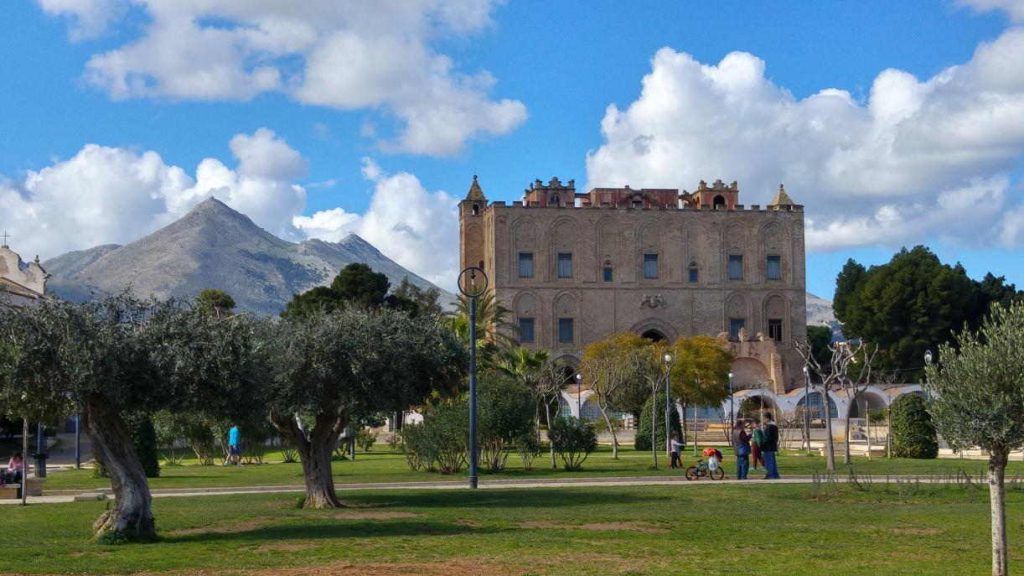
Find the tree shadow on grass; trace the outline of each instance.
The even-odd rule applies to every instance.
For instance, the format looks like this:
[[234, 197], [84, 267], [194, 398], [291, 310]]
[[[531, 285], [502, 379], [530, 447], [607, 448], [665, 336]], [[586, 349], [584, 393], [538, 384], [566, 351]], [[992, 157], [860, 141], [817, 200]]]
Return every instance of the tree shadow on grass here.
[[378, 493], [356, 492], [339, 494], [342, 499], [363, 504], [401, 508], [432, 508], [436, 507], [451, 508], [555, 508], [609, 504], [636, 504], [661, 502], [672, 498], [662, 492], [655, 494], [645, 494], [635, 489], [628, 491], [618, 491], [602, 489], [568, 487], [564, 489], [532, 488], [521, 488], [445, 491], [430, 491]]
[[454, 523], [418, 520], [390, 521], [343, 520], [329, 521], [325, 519], [311, 522], [291, 522], [238, 531], [224, 531], [196, 532], [178, 536], [170, 535], [161, 539], [164, 543], [225, 542], [239, 543], [296, 540], [311, 540], [411, 536], [452, 536], [466, 534], [493, 534], [504, 530], [492, 527], [472, 527]]

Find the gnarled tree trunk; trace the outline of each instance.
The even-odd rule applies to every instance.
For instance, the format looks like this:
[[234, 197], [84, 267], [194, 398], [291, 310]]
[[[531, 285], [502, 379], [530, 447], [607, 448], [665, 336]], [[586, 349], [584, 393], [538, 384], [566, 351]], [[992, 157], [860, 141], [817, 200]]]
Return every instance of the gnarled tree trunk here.
[[145, 541], [156, 539], [155, 521], [152, 513], [150, 489], [142, 466], [134, 447], [128, 428], [119, 414], [100, 395], [88, 398], [85, 405], [86, 429], [91, 441], [93, 453], [97, 460], [110, 475], [112, 489], [115, 499], [114, 507], [101, 515], [93, 525], [94, 535], [97, 539], [113, 542], [122, 541]]
[[1005, 576], [1008, 572], [1008, 565], [1007, 542], [1005, 521], [1004, 482], [1005, 468], [1008, 458], [1008, 451], [1004, 449], [998, 449], [991, 452], [988, 465], [989, 473], [988, 481], [990, 492], [992, 551], [992, 576]]
[[834, 473], [836, 470], [831, 411], [831, 407], [829, 393], [827, 388], [823, 388], [822, 394], [826, 425], [826, 467], [828, 472]]
[[331, 467], [332, 454], [342, 430], [347, 426], [347, 418], [341, 418], [335, 415], [323, 413], [318, 415], [313, 428], [306, 433], [300, 429], [294, 417], [290, 415], [286, 416], [276, 413], [271, 415], [272, 425], [293, 444], [299, 454], [304, 476], [306, 495], [303, 507], [318, 509], [344, 507], [336, 496]]

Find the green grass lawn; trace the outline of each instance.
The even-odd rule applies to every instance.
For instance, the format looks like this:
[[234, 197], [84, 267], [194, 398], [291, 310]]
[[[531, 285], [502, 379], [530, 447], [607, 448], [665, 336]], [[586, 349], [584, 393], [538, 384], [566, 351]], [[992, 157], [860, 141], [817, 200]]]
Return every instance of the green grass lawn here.
[[[988, 500], [986, 490], [950, 487], [902, 488], [876, 484], [864, 493], [842, 485], [827, 493], [816, 487], [759, 483], [727, 486], [708, 482], [669, 487], [554, 488], [459, 491], [399, 490], [342, 494], [347, 509], [326, 511], [300, 510], [293, 495], [221, 496], [156, 499], [154, 507], [162, 540], [156, 543], [109, 546], [90, 542], [90, 524], [103, 509], [103, 502], [4, 507], [3, 554], [0, 572], [51, 573], [199, 572], [280, 574], [285, 567], [298, 569], [288, 574], [444, 574], [776, 574], [780, 575], [985, 574], [989, 565]], [[1024, 493], [1012, 490], [1008, 496], [1008, 521], [1012, 564], [1024, 562], [1022, 519], [1024, 515]]]
[[[159, 478], [151, 479], [151, 487], [155, 489], [289, 485], [302, 483], [301, 465], [280, 463], [281, 454], [273, 452], [267, 455], [268, 464], [233, 467], [213, 466], [199, 466], [188, 460], [182, 466], [164, 466]], [[517, 455], [510, 455], [508, 469], [499, 473], [482, 473], [482, 479], [502, 478], [589, 477], [675, 475], [682, 473], [667, 468], [667, 460], [659, 455], [660, 470], [651, 470], [651, 453], [627, 449], [621, 450], [619, 460], [612, 459], [610, 448], [603, 447], [588, 458], [582, 471], [568, 473], [561, 470], [551, 471], [549, 457], [545, 453], [537, 458], [531, 471], [525, 471]], [[355, 461], [338, 461], [333, 464], [337, 483], [407, 482], [426, 481], [463, 481], [464, 474], [446, 476], [434, 473], [413, 471], [408, 468], [403, 455], [384, 451], [376, 451], [366, 454], [358, 454]], [[975, 475], [985, 469], [984, 461], [942, 459], [928, 460], [855, 458], [855, 470], [860, 474], [892, 475], [923, 474], [938, 475], [955, 474], [961, 467]], [[93, 477], [92, 470], [52, 472], [47, 479], [46, 491], [91, 489], [110, 486], [108, 480]], [[779, 459], [781, 475], [808, 475], [825, 470], [824, 458], [794, 452], [781, 454]], [[1008, 476], [1024, 475], [1024, 463], [1014, 462], [1009, 465]], [[726, 454], [726, 469], [730, 474], [734, 471], [733, 458]], [[686, 466], [693, 462], [692, 452], [684, 456]], [[756, 478], [757, 472], [752, 471], [751, 476]]]

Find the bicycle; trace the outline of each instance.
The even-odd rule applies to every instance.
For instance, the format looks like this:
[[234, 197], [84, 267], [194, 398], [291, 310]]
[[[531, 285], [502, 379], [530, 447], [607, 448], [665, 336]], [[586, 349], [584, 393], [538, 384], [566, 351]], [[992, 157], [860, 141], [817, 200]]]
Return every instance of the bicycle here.
[[688, 467], [685, 472], [685, 476], [687, 480], [695, 480], [701, 478], [707, 477], [713, 480], [722, 480], [726, 476], [720, 464], [713, 470], [710, 469], [708, 463], [702, 459], [698, 459], [695, 465]]

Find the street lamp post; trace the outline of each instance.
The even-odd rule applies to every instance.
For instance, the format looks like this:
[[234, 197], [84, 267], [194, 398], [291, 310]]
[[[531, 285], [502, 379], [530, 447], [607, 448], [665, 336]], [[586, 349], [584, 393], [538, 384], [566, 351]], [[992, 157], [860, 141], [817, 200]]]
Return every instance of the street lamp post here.
[[[927, 368], [932, 365], [933, 359], [933, 355], [930, 349], [926, 349], [924, 356], [924, 361]], [[926, 401], [930, 401], [930, 388], [928, 380], [927, 372], [925, 372], [925, 393]]]
[[734, 374], [729, 372], [728, 377], [730, 408], [730, 416], [729, 420], [730, 426], [730, 432], [729, 436], [730, 440], [730, 445], [732, 445], [732, 438], [733, 436], [732, 431], [735, 427], [735, 413], [733, 389], [733, 382]]
[[670, 353], [665, 353], [663, 358], [666, 369], [666, 381], [665, 388], [666, 392], [665, 411], [665, 429], [666, 451], [667, 456], [671, 455], [670, 417], [670, 399], [671, 367], [673, 358]]
[[477, 385], [476, 362], [476, 314], [477, 298], [485, 292], [488, 282], [487, 276], [480, 267], [467, 267], [460, 274], [458, 281], [458, 286], [461, 293], [470, 299], [469, 333], [470, 339], [470, 359], [469, 370], [470, 384], [469, 431], [469, 487], [475, 490], [478, 486], [478, 458], [477, 435]]
[[804, 431], [806, 446], [806, 450], [810, 451], [811, 447], [810, 428], [810, 408], [809, 401], [810, 386], [809, 371], [806, 363], [803, 367], [803, 371], [805, 382], [804, 411]]
[[581, 402], [582, 386], [582, 381], [583, 377], [581, 373], [577, 373], [575, 377], [577, 384], [577, 418], [582, 420]]

